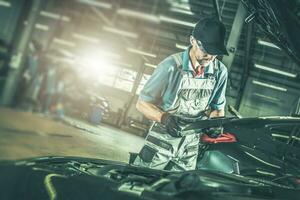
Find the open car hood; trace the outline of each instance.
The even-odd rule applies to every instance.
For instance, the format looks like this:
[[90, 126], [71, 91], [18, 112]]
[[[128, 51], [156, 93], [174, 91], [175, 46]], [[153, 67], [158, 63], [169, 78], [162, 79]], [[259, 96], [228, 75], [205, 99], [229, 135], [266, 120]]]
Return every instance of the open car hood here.
[[242, 0], [246, 6], [249, 13], [253, 15], [255, 21], [270, 40], [282, 49], [300, 66], [300, 42], [299, 38], [300, 28], [300, 1], [296, 0]]
[[235, 136], [236, 140], [232, 143], [223, 143], [209, 144], [200, 151], [196, 171], [171, 172], [132, 166], [124, 163], [95, 159], [72, 157], [45, 157], [13, 161], [0, 161], [0, 184], [1, 190], [0, 199], [137, 199], [208, 199], [215, 200], [238, 199], [242, 200], [247, 199], [297, 199], [300, 195], [300, 152], [299, 148], [300, 124], [300, 118], [282, 117], [270, 117], [268, 118], [223, 118], [198, 121], [194, 121], [184, 125], [184, 132], [197, 131], [216, 126], [222, 126], [224, 131]]
[[295, 184], [282, 184], [265, 180], [245, 177], [240, 175], [228, 174], [203, 170], [184, 172], [171, 172], [134, 167], [123, 163], [101, 160], [84, 158], [66, 157], [43, 157], [45, 158], [30, 159], [13, 162], [4, 162], [0, 163], [0, 184], [1, 188], [0, 199], [109, 199], [197, 199], [216, 200], [237, 199], [242, 200], [251, 199], [255, 200], [270, 199], [296, 199], [300, 196], [300, 188], [299, 177], [292, 177], [291, 180]]
[[[225, 158], [228, 157], [232, 160], [236, 160], [236, 164], [239, 168], [238, 170], [232, 170], [237, 173], [242, 170], [246, 171], [257, 170], [266, 170], [269, 172], [277, 174], [283, 173], [300, 174], [300, 118], [288, 117], [284, 117], [272, 117], [244, 118], [240, 119], [234, 118], [219, 118], [190, 123], [186, 124], [182, 131], [188, 133], [201, 132], [205, 132], [205, 129], [212, 127], [222, 127], [224, 133], [229, 133], [235, 137], [236, 142], [232, 143], [209, 144], [203, 151], [204, 160], [209, 154], [210, 159], [218, 160], [215, 154]], [[214, 164], [217, 170], [221, 170], [216, 166], [220, 165], [224, 167], [224, 163], [226, 160], [220, 158], [219, 163]], [[201, 165], [200, 168], [213, 169], [212, 164], [205, 167]], [[232, 161], [229, 166], [235, 163]], [[208, 159], [204, 161], [208, 164]]]

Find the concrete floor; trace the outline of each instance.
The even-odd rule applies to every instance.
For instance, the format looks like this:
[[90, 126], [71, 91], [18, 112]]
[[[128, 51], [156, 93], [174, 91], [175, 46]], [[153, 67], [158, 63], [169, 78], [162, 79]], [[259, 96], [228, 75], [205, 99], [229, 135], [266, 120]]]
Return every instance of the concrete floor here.
[[129, 156], [129, 152], [138, 152], [143, 144], [143, 138], [123, 131], [115, 128], [104, 125], [96, 127], [80, 121], [67, 118], [66, 119], [65, 123], [51, 119], [40, 114], [35, 114], [22, 112], [8, 109], [0, 108], [0, 160], [5, 160], [20, 159], [32, 157], [53, 155], [58, 156], [74, 156], [96, 158], [128, 162]]

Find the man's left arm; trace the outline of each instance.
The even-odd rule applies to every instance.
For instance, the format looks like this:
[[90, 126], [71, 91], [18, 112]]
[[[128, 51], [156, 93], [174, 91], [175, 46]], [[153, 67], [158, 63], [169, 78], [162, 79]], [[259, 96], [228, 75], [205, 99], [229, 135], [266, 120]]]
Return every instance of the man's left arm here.
[[227, 69], [224, 64], [221, 63], [220, 69], [217, 80], [214, 93], [212, 94], [215, 95], [211, 98], [213, 98], [210, 104], [211, 111], [209, 115], [210, 118], [220, 117], [224, 117], [225, 115], [225, 110], [226, 98], [225, 96], [227, 84], [228, 74]]

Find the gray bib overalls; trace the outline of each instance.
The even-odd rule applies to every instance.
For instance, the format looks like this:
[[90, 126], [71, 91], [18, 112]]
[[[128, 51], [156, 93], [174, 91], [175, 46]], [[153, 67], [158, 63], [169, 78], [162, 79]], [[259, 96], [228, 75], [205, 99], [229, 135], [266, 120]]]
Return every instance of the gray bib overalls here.
[[[199, 136], [200, 133], [190, 133], [178, 138], [173, 137], [167, 133], [164, 125], [154, 122], [147, 136], [143, 147], [132, 164], [140, 166], [163, 170], [164, 169], [176, 171], [189, 170], [194, 170], [196, 167], [196, 163], [198, 154]], [[172, 55], [182, 76], [182, 78], [177, 95], [173, 104], [168, 112], [178, 116], [190, 118], [195, 117], [204, 117], [204, 112], [207, 108], [211, 95], [216, 83], [216, 79], [215, 77], [217, 65], [217, 60], [214, 61], [214, 72], [211, 76], [199, 79], [189, 77], [188, 72], [182, 70], [182, 53]]]

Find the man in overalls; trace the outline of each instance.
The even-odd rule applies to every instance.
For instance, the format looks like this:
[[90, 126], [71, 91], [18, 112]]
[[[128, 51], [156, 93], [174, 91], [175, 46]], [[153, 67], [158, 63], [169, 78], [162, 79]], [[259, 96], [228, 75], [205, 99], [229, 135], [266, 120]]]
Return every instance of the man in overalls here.
[[220, 117], [224, 116], [224, 107], [226, 102], [225, 95], [227, 80], [227, 68], [216, 57], [219, 55], [228, 55], [224, 42], [226, 30], [224, 24], [213, 18], [203, 18], [196, 24], [190, 37], [190, 46], [183, 52], [172, 55], [168, 57], [158, 65], [153, 74], [144, 87], [140, 94], [137, 104], [137, 109], [149, 119], [154, 121], [153, 125], [150, 129], [145, 141], [145, 144], [133, 162], [134, 165], [159, 169], [178, 171], [195, 169], [198, 154], [199, 134], [195, 132], [187, 134], [181, 131], [180, 122], [196, 118], [199, 119], [205, 119], [213, 117]]

